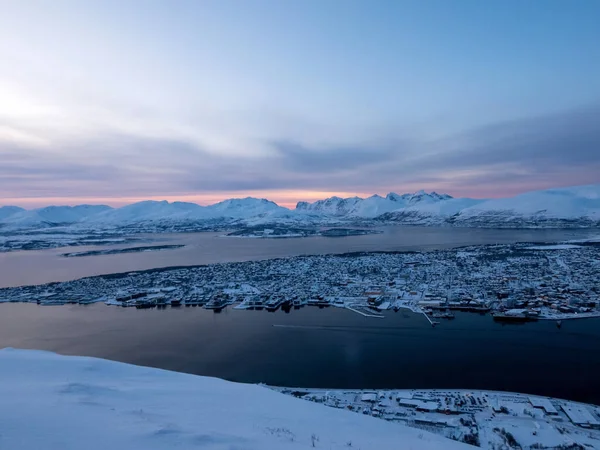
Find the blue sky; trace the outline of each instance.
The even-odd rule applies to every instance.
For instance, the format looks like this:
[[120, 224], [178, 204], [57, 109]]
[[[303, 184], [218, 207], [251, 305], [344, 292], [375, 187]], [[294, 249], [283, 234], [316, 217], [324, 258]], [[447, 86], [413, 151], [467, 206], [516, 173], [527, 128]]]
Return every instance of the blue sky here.
[[600, 1], [552, 1], [376, 1], [308, 0], [132, 1], [0, 0], [0, 190], [4, 202], [35, 206], [50, 203], [104, 202], [118, 204], [149, 197], [206, 201], [241, 195], [266, 196], [284, 204], [331, 194], [361, 194], [432, 189], [462, 196], [495, 197], [541, 188], [600, 182]]

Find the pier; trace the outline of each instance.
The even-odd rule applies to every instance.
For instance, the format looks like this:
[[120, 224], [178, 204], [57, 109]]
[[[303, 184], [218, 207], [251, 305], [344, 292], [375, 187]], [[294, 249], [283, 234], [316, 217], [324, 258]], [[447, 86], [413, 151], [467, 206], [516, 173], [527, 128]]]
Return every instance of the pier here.
[[384, 319], [383, 318], [385, 317], [382, 315], [370, 314], [363, 311], [358, 310], [353, 307], [355, 305], [351, 304], [348, 304], [344, 306], [347, 309], [361, 315], [365, 317], [378, 318]]

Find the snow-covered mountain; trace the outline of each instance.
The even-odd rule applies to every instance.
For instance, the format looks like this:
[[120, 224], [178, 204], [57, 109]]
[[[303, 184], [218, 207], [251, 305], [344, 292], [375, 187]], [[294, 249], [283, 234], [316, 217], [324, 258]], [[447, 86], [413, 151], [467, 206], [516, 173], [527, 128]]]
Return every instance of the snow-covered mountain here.
[[135, 203], [118, 208], [104, 211], [100, 214], [86, 217], [82, 222], [85, 224], [110, 224], [114, 225], [169, 220], [201, 220], [209, 218], [209, 213], [205, 211], [208, 208], [192, 203], [180, 202], [154, 201], [149, 200]]
[[19, 210], [2, 219], [0, 215], [0, 221], [4, 224], [23, 227], [29, 226], [46, 225], [62, 225], [75, 223], [113, 209], [105, 205], [78, 205], [76, 206], [50, 206], [33, 210]]
[[12, 216], [25, 211], [25, 209], [15, 206], [4, 206], [0, 207], [0, 222], [5, 220]]
[[88, 450], [123, 449], [131, 450], [194, 449], [299, 450], [317, 448], [336, 450], [358, 449], [397, 450], [442, 450], [467, 449], [472, 447], [428, 432], [357, 413], [333, 408], [284, 395], [262, 386], [229, 382], [220, 379], [185, 374], [85, 357], [63, 356], [42, 351], [2, 349], [0, 353], [0, 421], [3, 425], [0, 440], [0, 447], [4, 449], [37, 450], [41, 449]]
[[600, 226], [600, 185], [588, 185], [567, 188], [553, 189], [529, 192], [510, 198], [488, 200], [460, 210], [452, 219], [453, 224], [472, 226]]
[[277, 212], [289, 212], [289, 210], [280, 206], [273, 202], [266, 199], [261, 199], [249, 197], [243, 199], [235, 198], [226, 200], [206, 207], [206, 209], [212, 218], [231, 218], [242, 219], [254, 217]]
[[241, 199], [230, 199], [208, 206], [201, 206], [194, 203], [159, 201], [142, 201], [87, 218], [85, 222], [89, 224], [93, 223], [112, 224], [128, 224], [148, 222], [183, 222], [204, 221], [222, 219], [247, 219], [281, 211], [289, 212], [291, 211], [268, 200], [248, 197]]
[[361, 218], [374, 218], [384, 214], [404, 208], [416, 205], [437, 203], [452, 199], [452, 197], [446, 194], [438, 194], [435, 192], [428, 193], [424, 191], [399, 195], [392, 192], [383, 197], [376, 195], [366, 198], [354, 197], [348, 198], [332, 197], [324, 200], [320, 200], [313, 203], [299, 202], [296, 207], [296, 210], [321, 214], [327, 216]]
[[348, 198], [332, 197], [312, 203], [299, 202], [295, 209], [284, 208], [269, 200], [253, 198], [230, 199], [208, 206], [201, 206], [194, 203], [158, 201], [145, 201], [114, 209], [107, 206], [82, 205], [78, 206], [53, 206], [32, 210], [9, 206], [0, 208], [0, 225], [7, 229], [45, 227], [61, 225], [75, 225], [86, 228], [101, 227], [127, 227], [134, 230], [159, 231], [190, 231], [202, 229], [221, 229], [230, 226], [251, 226], [272, 224], [302, 226], [365, 223], [384, 223], [494, 227], [600, 227], [600, 185], [591, 185], [531, 192], [508, 198], [490, 200], [465, 198], [454, 198], [449, 195], [422, 191], [404, 194], [389, 193], [385, 197], [374, 195], [367, 198], [353, 197]]
[[295, 209], [298, 211], [315, 213], [327, 216], [345, 216], [359, 203], [363, 201], [361, 197], [343, 198], [335, 196], [329, 198], [317, 201], [313, 203], [303, 202], [298, 202]]
[[414, 193], [408, 193], [400, 195], [392, 192], [385, 197], [396, 202], [402, 202], [407, 205], [412, 205], [420, 203], [434, 203], [440, 201], [448, 200], [454, 198], [448, 194], [439, 194], [433, 190], [430, 194], [423, 190], [421, 190]]
[[471, 207], [485, 201], [485, 200], [465, 198], [449, 198], [444, 200], [419, 202], [410, 204], [403, 208], [392, 211], [378, 216], [377, 220], [385, 222], [392, 222], [416, 225], [440, 225], [445, 223], [453, 216], [457, 214], [464, 209]]

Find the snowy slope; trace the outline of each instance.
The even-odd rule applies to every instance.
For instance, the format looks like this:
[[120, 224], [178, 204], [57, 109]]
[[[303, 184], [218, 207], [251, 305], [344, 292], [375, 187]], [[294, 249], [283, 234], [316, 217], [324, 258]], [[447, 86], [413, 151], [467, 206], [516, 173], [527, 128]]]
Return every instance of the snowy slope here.
[[162, 220], [201, 220], [209, 217], [205, 207], [192, 203], [180, 202], [154, 201], [142, 201], [86, 218], [84, 222], [88, 224], [93, 223], [117, 225]]
[[430, 194], [423, 190], [421, 190], [411, 194], [404, 194], [400, 197], [405, 201], [407, 206], [426, 203], [435, 203], [452, 199], [453, 197], [447, 194], [439, 194], [433, 190]]
[[270, 224], [274, 225], [307, 226], [313, 226], [326, 223], [334, 223], [334, 220], [320, 214], [308, 211], [296, 210], [291, 210], [284, 208], [280, 208], [280, 209], [269, 211], [258, 216], [243, 218], [236, 222], [248, 226], [268, 225]]
[[84, 223], [89, 224], [97, 223], [107, 225], [116, 225], [151, 222], [170, 223], [175, 223], [224, 219], [240, 219], [257, 217], [280, 211], [291, 212], [266, 199], [248, 198], [241, 199], [229, 199], [210, 206], [201, 206], [194, 203], [159, 201], [143, 201], [112, 210], [86, 219]]
[[238, 198], [230, 199], [205, 207], [211, 217], [220, 218], [224, 217], [231, 218], [249, 218], [263, 215], [268, 213], [281, 212], [289, 212], [289, 210], [280, 206], [273, 202], [266, 199], [261, 199], [249, 197], [240, 199]]
[[21, 213], [25, 211], [25, 209], [15, 206], [4, 206], [0, 207], [0, 222], [1, 222], [7, 219], [16, 214]]
[[485, 200], [465, 198], [451, 198], [446, 200], [433, 202], [429, 201], [413, 203], [405, 207], [377, 217], [379, 220], [414, 224], [431, 225], [445, 223], [450, 217], [455, 215], [464, 209], [485, 202]]
[[332, 197], [324, 200], [320, 200], [313, 203], [301, 202], [297, 204], [296, 210], [317, 213], [327, 216], [361, 218], [373, 218], [394, 211], [414, 205], [420, 204], [439, 203], [453, 198], [446, 194], [428, 193], [424, 191], [418, 191], [418, 192], [400, 195], [395, 193], [390, 193], [383, 197], [376, 195], [366, 198], [354, 197], [348, 198]]
[[297, 211], [307, 212], [320, 214], [326, 216], [346, 216], [359, 203], [363, 201], [361, 197], [342, 198], [334, 196], [329, 198], [317, 201], [313, 203], [305, 202], [298, 202], [296, 206]]
[[77, 206], [50, 206], [38, 209], [30, 210], [22, 210], [3, 219], [2, 222], [8, 225], [19, 226], [32, 226], [45, 224], [58, 225], [75, 223], [105, 212], [113, 209], [105, 205], [79, 205]]
[[509, 198], [489, 200], [461, 210], [453, 221], [458, 224], [468, 225], [487, 224], [520, 224], [531, 225], [548, 223], [555, 224], [574, 222], [578, 222], [583, 225], [595, 222], [600, 222], [600, 184], [530, 192]]
[[61, 356], [47, 352], [6, 349], [0, 351], [0, 448], [26, 450], [104, 450], [108, 449], [147, 450], [167, 449], [246, 450], [324, 449], [337, 450], [352, 448], [364, 450], [416, 450], [467, 449], [471, 447], [422, 431], [351, 412], [331, 408], [280, 394], [263, 387], [130, 365], [92, 358]]
[[390, 211], [398, 209], [404, 202], [399, 202], [388, 197], [382, 197], [378, 195], [374, 195], [356, 203], [352, 209], [348, 212], [348, 216], [366, 218], [373, 218]]

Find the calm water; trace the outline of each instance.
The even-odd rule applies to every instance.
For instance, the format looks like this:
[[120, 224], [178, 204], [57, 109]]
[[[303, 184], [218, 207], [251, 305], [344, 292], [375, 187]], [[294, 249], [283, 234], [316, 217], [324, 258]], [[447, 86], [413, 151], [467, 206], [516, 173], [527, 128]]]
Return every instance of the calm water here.
[[139, 310], [96, 305], [40, 306], [29, 304], [0, 304], [0, 346], [45, 349], [67, 354], [87, 355], [246, 382], [263, 382], [276, 385], [334, 388], [475, 388], [516, 391], [566, 398], [600, 404], [600, 321], [595, 319], [565, 321], [559, 330], [553, 321], [521, 325], [503, 325], [492, 322], [491, 317], [465, 313], [432, 329], [423, 317], [406, 312], [388, 313], [385, 320], [365, 318], [351, 312], [334, 308], [305, 308], [289, 312], [239, 311], [228, 309], [218, 314], [198, 308], [186, 308], [159, 310]]
[[[362, 251], [430, 250], [467, 245], [522, 242], [539, 242], [575, 239], [598, 234], [598, 230], [511, 230], [396, 226], [381, 228], [383, 234], [334, 238], [318, 237], [283, 239], [252, 239], [219, 237], [221, 233], [202, 233], [147, 235], [142, 236], [158, 244], [185, 244], [184, 248], [154, 252], [66, 258], [59, 255], [68, 251], [73, 251], [73, 247], [38, 251], [25, 251], [0, 253], [0, 287], [4, 287], [60, 281], [66, 281], [87, 276], [182, 265], [196, 265], [223, 262], [243, 261], [300, 255], [340, 253]], [[120, 246], [87, 246], [77, 247], [77, 251], [114, 248]]]

